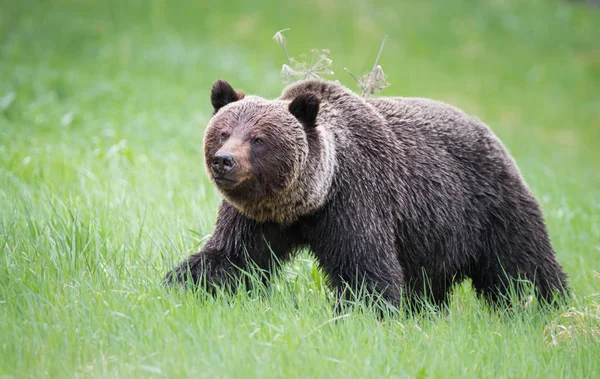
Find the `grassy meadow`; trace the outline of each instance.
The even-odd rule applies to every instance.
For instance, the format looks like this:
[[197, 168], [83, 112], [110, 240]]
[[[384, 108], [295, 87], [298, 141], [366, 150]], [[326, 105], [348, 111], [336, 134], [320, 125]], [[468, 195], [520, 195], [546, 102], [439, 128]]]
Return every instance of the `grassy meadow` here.
[[[600, 376], [600, 31], [600, 8], [578, 2], [553, 0], [427, 1], [422, 2], [383, 0], [230, 1], [0, 0], [0, 378], [35, 377], [240, 377], [524, 378], [553, 377], [591, 378]], [[542, 206], [557, 255], [569, 276], [574, 298], [563, 308], [543, 313], [533, 305], [512, 316], [492, 311], [476, 298], [468, 283], [457, 288], [447, 313], [377, 318], [367, 310], [351, 312], [334, 319], [331, 297], [309, 254], [302, 255], [267, 289], [210, 298], [164, 289], [159, 282], [168, 269], [201, 246], [212, 232], [220, 197], [205, 175], [202, 155], [203, 129], [211, 114], [209, 87], [220, 77], [244, 92], [274, 98], [285, 88], [278, 73], [285, 59], [272, 34], [284, 28], [292, 57], [315, 48], [330, 48], [336, 80], [356, 89], [344, 66], [358, 75], [370, 70], [384, 34], [390, 35], [380, 60], [391, 84], [383, 95], [431, 97], [451, 103], [486, 121], [509, 148]]]

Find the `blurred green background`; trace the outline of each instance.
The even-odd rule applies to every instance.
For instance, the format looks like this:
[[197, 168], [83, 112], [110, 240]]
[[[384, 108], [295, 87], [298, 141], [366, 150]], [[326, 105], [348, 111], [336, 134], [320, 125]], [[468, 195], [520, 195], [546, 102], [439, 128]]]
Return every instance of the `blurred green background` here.
[[[403, 377], [560, 376], [589, 377], [598, 373], [599, 347], [590, 336], [599, 335], [600, 314], [586, 319], [587, 333], [575, 335], [565, 347], [548, 347], [545, 341], [554, 316], [530, 316], [510, 322], [488, 313], [465, 284], [455, 296], [450, 316], [429, 322], [418, 319], [387, 323], [352, 315], [342, 324], [326, 322], [333, 316], [320, 274], [307, 254], [290, 266], [270, 296], [226, 298], [212, 302], [181, 294], [168, 294], [157, 284], [164, 273], [178, 261], [197, 249], [211, 232], [220, 198], [205, 176], [202, 158], [202, 133], [212, 111], [208, 95], [213, 82], [220, 77], [246, 93], [274, 99], [284, 89], [279, 73], [286, 57], [271, 36], [285, 27], [289, 53], [295, 58], [313, 48], [329, 48], [336, 79], [358, 91], [344, 67], [359, 75], [371, 69], [384, 34], [389, 36], [380, 61], [391, 85], [382, 95], [431, 97], [454, 104], [488, 123], [514, 155], [528, 183], [544, 208], [553, 243], [569, 277], [577, 300], [571, 305], [593, 311], [600, 280], [594, 274], [600, 267], [600, 8], [587, 3], [554, 0], [426, 1], [166, 1], [58, 1], [0, 0], [0, 336], [0, 376], [259, 376], [399, 376]], [[504, 338], [490, 337], [490, 329]]]

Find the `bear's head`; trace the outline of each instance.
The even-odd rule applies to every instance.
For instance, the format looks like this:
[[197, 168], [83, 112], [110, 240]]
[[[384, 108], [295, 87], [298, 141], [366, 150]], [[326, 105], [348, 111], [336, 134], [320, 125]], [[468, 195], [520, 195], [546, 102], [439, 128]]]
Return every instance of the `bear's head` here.
[[[213, 86], [211, 96], [214, 113], [205, 132], [204, 149], [206, 168], [211, 179], [225, 198], [243, 214], [260, 222], [291, 223], [299, 217], [312, 211], [324, 202], [325, 193], [331, 179], [314, 178], [323, 174], [323, 166], [328, 164], [329, 159], [323, 159], [324, 144], [323, 133], [317, 124], [320, 102], [318, 95], [310, 92], [303, 93], [290, 100], [266, 100], [256, 96], [248, 96], [236, 91], [227, 82], [219, 80]], [[328, 168], [329, 178], [333, 168]]]

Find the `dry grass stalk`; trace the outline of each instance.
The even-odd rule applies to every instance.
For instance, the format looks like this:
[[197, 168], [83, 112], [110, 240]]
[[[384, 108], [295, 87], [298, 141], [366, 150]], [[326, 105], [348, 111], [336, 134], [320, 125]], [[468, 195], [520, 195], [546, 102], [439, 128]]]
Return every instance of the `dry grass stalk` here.
[[586, 343], [593, 342], [600, 342], [600, 292], [589, 297], [591, 302], [580, 310], [574, 307], [559, 316], [548, 325], [546, 327], [544, 331], [544, 339], [549, 345], [554, 346], [564, 343], [571, 344], [576, 340], [582, 340]]

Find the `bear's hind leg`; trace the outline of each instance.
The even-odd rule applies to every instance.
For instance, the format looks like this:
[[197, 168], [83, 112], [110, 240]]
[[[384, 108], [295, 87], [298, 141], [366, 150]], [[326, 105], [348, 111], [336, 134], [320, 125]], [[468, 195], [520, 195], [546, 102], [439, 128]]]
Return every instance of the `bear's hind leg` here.
[[[499, 263], [487, 266], [487, 269], [481, 270], [477, 273], [472, 275], [472, 284], [478, 295], [490, 303], [497, 305], [509, 305], [510, 301], [515, 297], [519, 300], [523, 300], [527, 296], [532, 284], [536, 298], [546, 304], [552, 304], [557, 300], [561, 300], [568, 292], [568, 288], [566, 284], [566, 276], [559, 267], [555, 267], [537, 270], [532, 267], [524, 267], [520, 264], [516, 269], [513, 267], [503, 267]], [[490, 270], [490, 266], [495, 267]]]
[[527, 206], [513, 207], [503, 213], [499, 210], [495, 212], [488, 232], [484, 239], [485, 247], [476, 266], [471, 271], [473, 286], [480, 295], [492, 303], [508, 303], [512, 295], [519, 297], [527, 294], [528, 282], [532, 283], [537, 298], [544, 303], [553, 303], [557, 298], [561, 298], [568, 293], [567, 278], [560, 265], [556, 260], [540, 211], [536, 204], [528, 203]]

